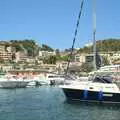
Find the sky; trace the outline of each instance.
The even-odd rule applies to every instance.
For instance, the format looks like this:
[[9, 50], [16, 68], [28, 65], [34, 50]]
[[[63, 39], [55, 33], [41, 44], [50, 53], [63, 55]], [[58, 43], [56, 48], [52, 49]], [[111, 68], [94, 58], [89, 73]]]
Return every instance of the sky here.
[[[58, 49], [56, 48], [60, 49], [71, 48], [75, 29], [79, 11], [80, 9], [80, 4], [81, 0], [0, 0], [0, 40], [13, 40], [34, 39], [39, 45], [43, 44], [47, 44], [52, 47]], [[96, 0], [96, 40], [100, 40], [108, 38], [120, 38], [120, 24], [119, 26], [120, 20], [120, 0]], [[84, 4], [81, 18], [75, 45], [76, 48], [82, 47], [87, 43], [91, 41], [92, 41], [92, 33], [93, 29], [92, 20], [92, 0], [85, 0]]]

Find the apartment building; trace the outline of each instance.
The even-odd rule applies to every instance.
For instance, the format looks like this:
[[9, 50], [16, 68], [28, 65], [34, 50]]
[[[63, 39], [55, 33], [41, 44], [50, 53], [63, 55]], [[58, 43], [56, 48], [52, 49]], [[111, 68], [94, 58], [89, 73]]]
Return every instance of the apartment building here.
[[13, 56], [12, 52], [3, 51], [1, 52], [0, 50], [0, 59], [5, 60], [12, 60], [12, 54]]
[[[94, 55], [93, 54], [89, 54], [84, 53], [80, 54], [76, 54], [74, 57], [76, 62], [80, 62], [81, 64], [87, 62], [92, 62], [93, 60]], [[115, 60], [120, 60], [120, 51], [116, 52], [106, 52], [102, 53], [104, 52], [98, 54], [102, 57], [106, 57], [108, 61], [112, 64], [112, 62], [117, 61]]]
[[5, 60], [12, 60], [13, 54], [15, 51], [15, 49], [12, 45], [11, 47], [11, 43], [9, 42], [2, 41], [4, 42], [0, 42], [0, 59]]

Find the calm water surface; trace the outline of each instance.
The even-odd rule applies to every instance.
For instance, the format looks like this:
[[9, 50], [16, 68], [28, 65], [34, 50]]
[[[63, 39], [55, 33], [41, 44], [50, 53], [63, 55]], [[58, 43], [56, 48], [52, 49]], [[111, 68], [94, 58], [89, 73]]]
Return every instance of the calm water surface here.
[[77, 103], [70, 103], [66, 102], [65, 97], [61, 89], [60, 89], [56, 87], [42, 87], [40, 88], [36, 88], [16, 89], [11, 89], [13, 90], [7, 89], [0, 89], [0, 120], [120, 120], [120, 106], [116, 106], [106, 105], [108, 106], [101, 105]]

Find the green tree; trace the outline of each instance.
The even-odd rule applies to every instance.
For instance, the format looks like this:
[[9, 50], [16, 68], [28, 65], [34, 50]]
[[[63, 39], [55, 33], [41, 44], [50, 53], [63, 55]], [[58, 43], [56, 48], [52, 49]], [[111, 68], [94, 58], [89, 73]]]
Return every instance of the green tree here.
[[107, 58], [108, 57], [102, 57], [102, 64], [105, 65], [109, 65], [110, 64]]
[[65, 55], [67, 56], [56, 56], [56, 60], [67, 61], [68, 61], [69, 55]]
[[45, 44], [42, 44], [41, 50], [48, 51], [54, 51], [53, 48], [52, 48], [49, 46]]
[[43, 63], [46, 64], [56, 64], [56, 56], [51, 56], [47, 58], [45, 58], [43, 59]]
[[[39, 47], [36, 44], [34, 40], [28, 40], [28, 39], [25, 39], [25, 40], [12, 40], [10, 41], [12, 43], [12, 46], [14, 46], [16, 48], [16, 51], [24, 51], [24, 49], [28, 52], [28, 55], [30, 55], [30, 56], [34, 56], [35, 53], [34, 52], [35, 52], [35, 50]], [[21, 47], [21, 46], [23, 46]], [[23, 48], [25, 48], [23, 49]]]

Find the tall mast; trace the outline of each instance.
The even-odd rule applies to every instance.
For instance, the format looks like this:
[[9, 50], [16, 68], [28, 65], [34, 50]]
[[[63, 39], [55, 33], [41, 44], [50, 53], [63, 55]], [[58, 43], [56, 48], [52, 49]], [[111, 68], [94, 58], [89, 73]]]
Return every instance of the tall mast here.
[[96, 0], [92, 0], [93, 4], [92, 7], [93, 5], [93, 60], [94, 70], [96, 70], [97, 69], [96, 64]]
[[82, 13], [83, 6], [84, 2], [84, 0], [81, 0], [80, 10], [79, 13], [78, 17], [75, 31], [72, 45], [71, 52], [69, 57], [67, 66], [66, 71], [65, 75], [66, 74], [67, 75], [69, 67], [71, 61], [72, 55], [73, 57], [73, 52], [76, 39], [77, 34], [80, 21], [80, 20]]

